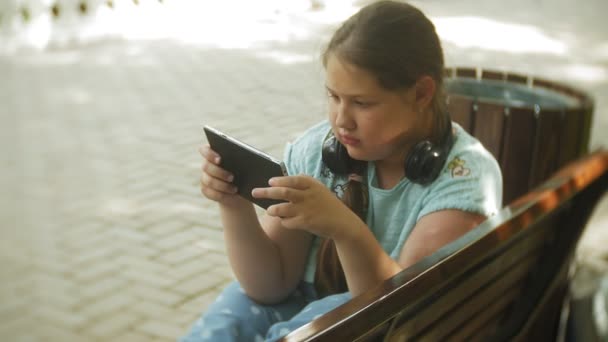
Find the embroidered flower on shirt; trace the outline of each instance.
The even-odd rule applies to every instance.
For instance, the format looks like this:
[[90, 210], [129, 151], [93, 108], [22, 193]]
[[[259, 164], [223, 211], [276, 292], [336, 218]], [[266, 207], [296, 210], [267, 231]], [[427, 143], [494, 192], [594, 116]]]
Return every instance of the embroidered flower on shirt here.
[[325, 178], [329, 178], [333, 175], [329, 168], [323, 164], [321, 168], [321, 173], [320, 171], [321, 176]]
[[332, 190], [338, 198], [342, 199], [344, 195], [345, 190], [347, 186], [346, 182], [345, 184], [338, 184], [334, 186]]
[[470, 169], [465, 167], [464, 165], [467, 162], [457, 157], [456, 156], [453, 160], [448, 163], [448, 168], [451, 172], [451, 174], [453, 178], [458, 177], [464, 177], [469, 175], [471, 171]]

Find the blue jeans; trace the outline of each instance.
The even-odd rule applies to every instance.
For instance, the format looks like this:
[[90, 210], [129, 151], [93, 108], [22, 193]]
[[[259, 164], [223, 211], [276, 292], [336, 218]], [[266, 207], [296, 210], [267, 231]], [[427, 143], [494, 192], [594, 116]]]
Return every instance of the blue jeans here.
[[236, 281], [227, 286], [205, 313], [192, 327], [189, 333], [181, 339], [181, 342], [208, 341], [245, 341], [249, 342], [274, 341], [323, 314], [350, 300], [351, 296], [349, 292], [333, 295], [318, 300], [312, 284], [302, 282], [294, 292], [282, 302], [274, 305], [260, 305], [248, 297]]

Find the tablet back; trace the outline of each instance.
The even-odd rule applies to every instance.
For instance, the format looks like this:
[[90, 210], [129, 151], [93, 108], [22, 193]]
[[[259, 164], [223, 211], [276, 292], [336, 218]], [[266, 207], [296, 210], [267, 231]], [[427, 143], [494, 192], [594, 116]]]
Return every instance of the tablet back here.
[[252, 198], [251, 193], [253, 188], [268, 187], [268, 180], [273, 177], [286, 175], [284, 165], [279, 161], [267, 154], [254, 148], [211, 127], [205, 125], [204, 130], [211, 148], [221, 156], [220, 166], [233, 174], [234, 178], [233, 184], [238, 187], [238, 194], [264, 209], [273, 204], [280, 203], [283, 201]]

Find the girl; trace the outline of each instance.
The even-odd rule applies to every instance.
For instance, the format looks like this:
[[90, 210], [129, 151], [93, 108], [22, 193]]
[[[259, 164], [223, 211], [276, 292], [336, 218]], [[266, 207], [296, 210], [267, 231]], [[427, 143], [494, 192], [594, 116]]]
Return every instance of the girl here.
[[383, 0], [363, 8], [336, 31], [322, 57], [325, 68], [328, 99], [328, 119], [309, 129], [286, 149], [284, 159], [290, 176], [271, 179], [267, 188], [254, 189], [252, 196], [288, 201], [268, 208], [265, 215], [259, 220], [251, 203], [236, 195], [231, 174], [219, 167], [221, 157], [207, 146], [201, 147], [202, 163], [201, 189], [204, 196], [219, 203], [229, 261], [238, 281], [228, 286], [191, 330], [185, 341], [254, 341], [275, 340], [389, 278], [476, 226], [501, 208], [502, 181], [498, 164], [480, 143], [449, 119], [442, 90], [443, 58], [441, 47], [433, 25], [419, 10], [407, 4]]

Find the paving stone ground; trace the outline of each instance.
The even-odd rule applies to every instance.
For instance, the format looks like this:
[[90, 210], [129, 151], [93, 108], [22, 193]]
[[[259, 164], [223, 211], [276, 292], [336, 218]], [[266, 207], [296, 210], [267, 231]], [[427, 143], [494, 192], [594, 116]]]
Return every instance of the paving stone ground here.
[[[4, 194], [0, 201], [0, 341], [170, 341], [179, 337], [232, 278], [225, 253], [216, 205], [200, 197], [198, 185], [200, 159], [196, 148], [203, 142], [202, 124], [210, 124], [280, 158], [285, 142], [324, 117], [323, 71], [318, 62], [320, 47], [340, 17], [304, 10], [284, 17], [284, 24], [306, 33], [287, 39], [267, 39], [244, 48], [189, 43], [173, 39], [97, 40], [38, 51], [22, 50], [0, 56], [0, 161], [4, 167], [0, 183]], [[572, 83], [596, 97], [596, 113], [591, 146], [608, 145], [608, 27], [600, 16], [608, 10], [606, 2], [590, 1], [587, 8], [564, 0], [546, 1], [484, 2], [483, 6], [474, 1], [435, 1], [415, 2], [443, 27], [451, 27], [453, 18], [474, 17], [485, 19], [477, 24], [514, 23], [558, 42], [557, 51], [507, 52], [491, 40], [464, 43], [443, 30], [447, 64], [500, 68]], [[608, 243], [608, 202], [606, 195], [584, 238], [582, 257], [590, 259], [601, 271]], [[479, 28], [461, 33], [472, 37]]]

